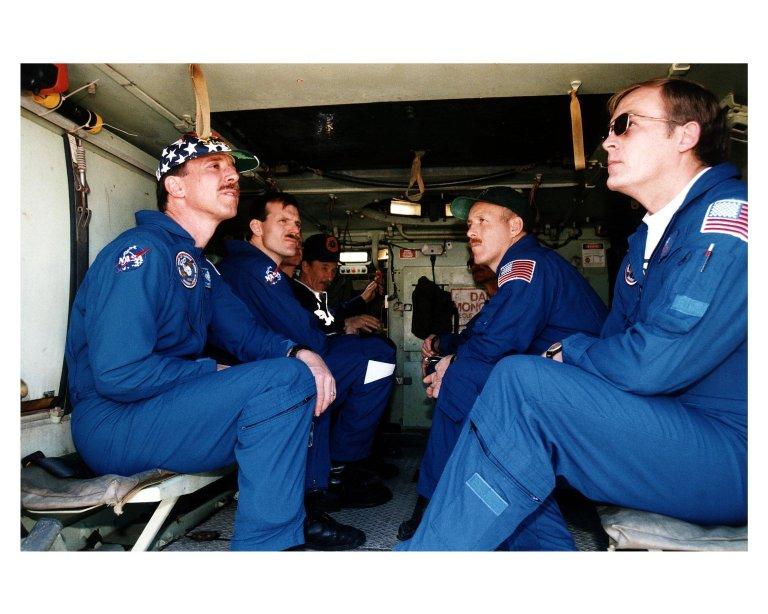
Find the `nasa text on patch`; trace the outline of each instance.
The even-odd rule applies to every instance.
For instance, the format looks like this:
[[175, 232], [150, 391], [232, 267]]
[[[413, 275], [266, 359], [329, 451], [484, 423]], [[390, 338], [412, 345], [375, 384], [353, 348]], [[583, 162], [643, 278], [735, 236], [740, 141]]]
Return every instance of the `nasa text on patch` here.
[[275, 285], [282, 277], [278, 269], [273, 269], [273, 266], [268, 266], [265, 272], [265, 281], [271, 285]]
[[632, 269], [630, 263], [627, 263], [624, 273], [625, 284], [632, 286], [637, 284], [637, 280], [634, 278]]
[[133, 269], [139, 268], [144, 262], [146, 255], [150, 250], [150, 248], [141, 248], [136, 245], [134, 245], [127, 248], [118, 259], [116, 266], [116, 271], [121, 272]]

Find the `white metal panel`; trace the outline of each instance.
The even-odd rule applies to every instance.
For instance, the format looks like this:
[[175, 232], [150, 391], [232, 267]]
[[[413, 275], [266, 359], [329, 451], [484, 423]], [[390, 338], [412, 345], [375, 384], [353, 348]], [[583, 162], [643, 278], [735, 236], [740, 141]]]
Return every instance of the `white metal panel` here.
[[67, 305], [69, 293], [70, 250], [69, 241], [69, 204], [63, 139], [59, 134], [22, 117], [21, 122], [21, 226], [20, 230], [21, 296], [21, 377], [28, 385], [30, 399], [41, 398], [44, 392], [58, 389], [61, 371], [67, 322]]
[[88, 198], [89, 208], [93, 211], [90, 228], [89, 262], [93, 261], [103, 247], [123, 231], [135, 225], [135, 212], [142, 209], [156, 209], [156, 183], [154, 178], [133, 168], [115, 162], [110, 156], [89, 145], [86, 150], [87, 180], [91, 191]]
[[[22, 116], [21, 126], [21, 377], [29, 385], [29, 399], [41, 398], [46, 391], [58, 391], [66, 334], [69, 295], [70, 253], [69, 191], [63, 137], [55, 126], [48, 127]], [[93, 146], [86, 144], [87, 179], [90, 189], [88, 204], [93, 213], [90, 228], [90, 263], [101, 248], [123, 231], [135, 224], [134, 211], [155, 208], [155, 182], [153, 177], [117, 160], [112, 156]]]
[[64, 416], [58, 423], [51, 420], [49, 412], [27, 416], [22, 416], [21, 423], [21, 441], [20, 458], [41, 450], [46, 456], [51, 457], [59, 456], [76, 452], [72, 439], [70, 426], [71, 416]]

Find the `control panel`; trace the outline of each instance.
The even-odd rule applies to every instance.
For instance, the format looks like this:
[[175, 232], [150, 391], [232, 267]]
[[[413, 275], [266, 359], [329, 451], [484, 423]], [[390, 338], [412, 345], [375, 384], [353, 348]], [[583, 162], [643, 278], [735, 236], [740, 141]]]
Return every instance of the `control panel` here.
[[338, 270], [339, 274], [344, 275], [364, 275], [368, 273], [368, 265], [364, 264], [341, 264]]

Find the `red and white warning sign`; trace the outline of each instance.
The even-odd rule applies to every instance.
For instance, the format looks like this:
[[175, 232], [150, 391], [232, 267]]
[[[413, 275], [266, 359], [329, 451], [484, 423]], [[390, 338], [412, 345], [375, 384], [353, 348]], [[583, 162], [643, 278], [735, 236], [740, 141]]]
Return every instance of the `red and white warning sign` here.
[[451, 288], [451, 296], [453, 301], [457, 307], [459, 315], [459, 329], [462, 330], [473, 316], [478, 313], [488, 299], [487, 294], [482, 290], [474, 287]]
[[400, 259], [415, 259], [417, 256], [417, 250], [414, 249], [400, 248]]
[[602, 242], [584, 242], [582, 245], [582, 266], [585, 268], [604, 268], [606, 265], [606, 255], [605, 244]]

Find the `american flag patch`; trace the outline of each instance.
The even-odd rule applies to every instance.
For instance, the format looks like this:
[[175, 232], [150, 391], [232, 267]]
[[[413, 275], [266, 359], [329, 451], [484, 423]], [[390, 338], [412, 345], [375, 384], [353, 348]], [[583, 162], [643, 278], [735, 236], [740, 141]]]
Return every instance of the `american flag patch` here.
[[497, 284], [499, 288], [506, 282], [514, 280], [522, 280], [531, 283], [536, 265], [536, 261], [525, 259], [511, 261], [502, 267], [499, 273]]
[[728, 234], [744, 241], [748, 243], [748, 203], [740, 200], [727, 199], [716, 201], [710, 205], [704, 218], [701, 228], [701, 233], [717, 233]]

